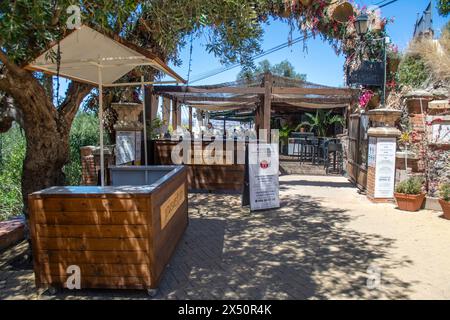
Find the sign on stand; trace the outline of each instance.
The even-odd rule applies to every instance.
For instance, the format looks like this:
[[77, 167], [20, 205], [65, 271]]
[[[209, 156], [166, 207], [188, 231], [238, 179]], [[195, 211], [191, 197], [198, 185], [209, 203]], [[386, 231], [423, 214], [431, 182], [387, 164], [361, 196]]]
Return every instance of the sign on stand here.
[[279, 161], [278, 144], [263, 144], [249, 143], [249, 174], [250, 196], [250, 207], [251, 211], [271, 209], [280, 207], [279, 192]]
[[141, 131], [116, 131], [116, 165], [121, 165], [135, 161], [139, 161], [141, 153], [140, 149], [141, 149]]

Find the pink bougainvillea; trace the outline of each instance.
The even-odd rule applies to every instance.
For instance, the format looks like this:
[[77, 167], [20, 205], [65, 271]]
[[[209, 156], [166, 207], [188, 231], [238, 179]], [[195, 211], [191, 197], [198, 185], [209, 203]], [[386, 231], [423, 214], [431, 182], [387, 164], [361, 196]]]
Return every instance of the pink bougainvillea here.
[[365, 109], [370, 101], [374, 95], [374, 92], [370, 90], [364, 90], [362, 94], [359, 99], [359, 106], [363, 109]]

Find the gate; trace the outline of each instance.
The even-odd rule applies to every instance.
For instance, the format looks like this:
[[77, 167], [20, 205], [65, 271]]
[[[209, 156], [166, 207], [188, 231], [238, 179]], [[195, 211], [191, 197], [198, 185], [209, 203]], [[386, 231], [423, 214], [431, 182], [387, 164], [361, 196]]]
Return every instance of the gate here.
[[367, 185], [367, 168], [368, 146], [368, 138], [369, 120], [367, 115], [363, 114], [351, 114], [349, 121], [349, 128], [348, 132], [349, 136], [349, 144], [348, 155], [347, 170], [351, 181], [356, 184], [358, 188], [365, 190]]

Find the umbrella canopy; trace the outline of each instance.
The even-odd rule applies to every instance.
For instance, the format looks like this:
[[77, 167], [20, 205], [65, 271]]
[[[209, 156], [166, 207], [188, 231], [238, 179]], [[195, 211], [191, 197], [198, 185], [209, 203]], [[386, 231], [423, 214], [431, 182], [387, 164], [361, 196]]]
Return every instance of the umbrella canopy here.
[[[59, 44], [61, 59], [60, 58], [59, 75], [76, 81], [96, 85], [100, 84], [98, 69], [102, 68], [102, 78], [101, 80], [104, 85], [111, 84], [118, 80], [138, 66], [150, 66], [161, 71], [170, 76], [180, 83], [185, 83], [185, 80], [169, 67], [159, 58], [149, 51], [136, 46], [128, 42], [116, 35], [111, 35], [97, 31], [88, 26], [84, 25], [79, 29], [74, 30], [61, 40]], [[58, 44], [54, 44], [28, 65], [25, 69], [44, 72], [53, 75], [58, 75], [58, 67], [56, 59], [53, 58], [57, 52], [58, 48]]]

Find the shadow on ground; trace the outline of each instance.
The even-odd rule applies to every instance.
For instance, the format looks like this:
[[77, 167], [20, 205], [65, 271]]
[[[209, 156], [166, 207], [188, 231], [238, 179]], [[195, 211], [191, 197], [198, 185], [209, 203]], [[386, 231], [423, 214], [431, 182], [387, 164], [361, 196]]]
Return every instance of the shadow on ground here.
[[[282, 197], [282, 209], [249, 214], [248, 208], [240, 208], [240, 196], [234, 195], [191, 194], [189, 201], [190, 224], [163, 278], [157, 299], [326, 299], [330, 298], [359, 299], [408, 299], [410, 285], [390, 275], [389, 270], [412, 262], [388, 256], [388, 252], [394, 245], [393, 240], [355, 231], [345, 226], [353, 219], [346, 211], [338, 208], [323, 207], [318, 199], [306, 196]], [[142, 291], [83, 290], [78, 292], [64, 291], [55, 296], [42, 295], [47, 299], [149, 299]], [[381, 286], [373, 291], [367, 287], [367, 268], [374, 264], [383, 272]], [[12, 298], [20, 296], [20, 289], [8, 288], [1, 298]], [[283, 183], [282, 187], [287, 188], [305, 181]], [[349, 187], [344, 183], [333, 187]], [[1, 267], [0, 274], [6, 272]]]

